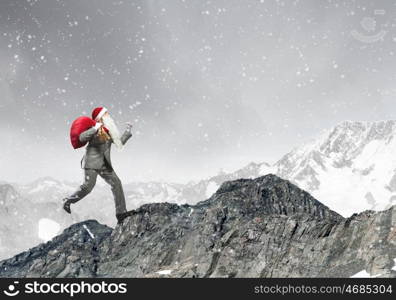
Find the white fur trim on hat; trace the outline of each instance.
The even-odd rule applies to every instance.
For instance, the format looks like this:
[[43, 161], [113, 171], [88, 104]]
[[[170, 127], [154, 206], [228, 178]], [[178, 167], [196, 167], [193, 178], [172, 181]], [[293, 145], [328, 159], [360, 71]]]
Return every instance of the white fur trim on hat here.
[[95, 121], [99, 121], [107, 111], [107, 110], [104, 106], [102, 109], [95, 119]]

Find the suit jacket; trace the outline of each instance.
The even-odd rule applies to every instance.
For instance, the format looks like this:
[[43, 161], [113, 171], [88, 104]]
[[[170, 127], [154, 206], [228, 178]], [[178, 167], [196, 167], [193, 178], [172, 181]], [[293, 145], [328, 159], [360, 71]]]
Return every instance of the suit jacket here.
[[[86, 148], [86, 152], [84, 156], [81, 161], [81, 164], [84, 169], [101, 169], [106, 163], [112, 168], [111, 158], [110, 155], [111, 145], [114, 141], [112, 139], [105, 141], [101, 141], [96, 133], [98, 131], [93, 127], [85, 131], [80, 134], [79, 138], [81, 142], [89, 142]], [[132, 135], [130, 131], [126, 130], [121, 137], [121, 141], [123, 145], [127, 142]]]

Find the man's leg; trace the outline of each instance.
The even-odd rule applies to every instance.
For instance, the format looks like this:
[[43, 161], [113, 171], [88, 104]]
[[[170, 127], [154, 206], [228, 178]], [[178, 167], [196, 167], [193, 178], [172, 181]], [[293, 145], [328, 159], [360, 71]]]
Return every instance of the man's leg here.
[[99, 171], [99, 175], [111, 186], [111, 188], [114, 198], [115, 203], [116, 215], [119, 216], [126, 212], [127, 210], [126, 208], [125, 197], [121, 181], [113, 169], [108, 167]]
[[96, 183], [97, 175], [97, 171], [93, 169], [84, 169], [84, 183], [80, 186], [78, 190], [68, 197], [64, 199], [64, 209], [69, 213], [71, 213], [70, 208], [70, 204], [74, 203], [80, 200], [90, 193], [92, 190]]

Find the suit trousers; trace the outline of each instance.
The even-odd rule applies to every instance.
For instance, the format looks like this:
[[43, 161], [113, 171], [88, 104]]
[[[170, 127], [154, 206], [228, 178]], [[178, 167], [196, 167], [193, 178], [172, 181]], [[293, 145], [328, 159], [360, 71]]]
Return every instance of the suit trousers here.
[[126, 208], [125, 197], [121, 181], [113, 169], [106, 164], [103, 168], [99, 169], [84, 169], [84, 181], [77, 191], [67, 198], [71, 203], [77, 202], [83, 198], [90, 193], [96, 184], [96, 180], [98, 175], [102, 177], [111, 187], [115, 203], [116, 215], [126, 212]]

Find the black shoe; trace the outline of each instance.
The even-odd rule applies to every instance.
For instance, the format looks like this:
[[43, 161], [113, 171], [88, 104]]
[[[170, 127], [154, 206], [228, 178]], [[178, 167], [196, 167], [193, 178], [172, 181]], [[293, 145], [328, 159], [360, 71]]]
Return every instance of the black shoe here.
[[130, 212], [123, 212], [125, 213], [116, 214], [117, 222], [117, 224], [121, 224], [125, 218], [131, 215]]
[[66, 198], [64, 199], [63, 200], [63, 208], [67, 213], [71, 214], [71, 210], [70, 208], [71, 202]]

